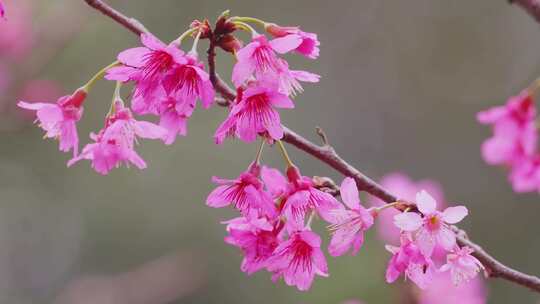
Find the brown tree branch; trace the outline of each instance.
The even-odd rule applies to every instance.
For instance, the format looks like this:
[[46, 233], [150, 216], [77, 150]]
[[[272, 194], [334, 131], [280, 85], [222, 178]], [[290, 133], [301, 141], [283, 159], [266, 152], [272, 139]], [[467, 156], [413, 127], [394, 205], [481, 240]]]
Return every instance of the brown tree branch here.
[[[340, 157], [332, 147], [328, 143], [328, 139], [319, 132], [324, 139], [324, 145], [320, 146], [315, 144], [289, 129], [284, 126], [285, 132], [283, 140], [288, 143], [320, 160], [344, 175], [354, 178], [357, 184], [359, 189], [379, 198], [387, 203], [391, 203], [400, 200], [381, 186]], [[474, 249], [473, 255], [480, 260], [485, 267], [490, 277], [497, 278], [501, 278], [523, 286], [540, 293], [540, 278], [520, 272], [505, 265], [494, 258], [478, 245], [467, 238], [464, 231], [454, 228], [458, 236], [458, 243], [462, 246], [466, 245]], [[83, 0], [89, 5], [101, 12], [129, 30], [138, 35], [147, 31], [143, 25], [134, 19], [127, 17], [100, 0]], [[220, 105], [226, 105], [235, 99], [236, 92], [220, 79], [215, 70], [215, 43], [210, 40], [210, 46], [208, 50], [208, 61], [211, 79], [217, 92], [221, 94], [224, 100]], [[337, 196], [338, 192], [334, 187], [335, 183], [326, 181], [333, 194]], [[515, 0], [514, 2], [519, 3], [526, 2], [535, 3], [535, 9], [538, 9], [537, 0]]]
[[521, 7], [522, 8], [531, 16], [538, 22], [540, 23], [540, 0], [509, 0], [510, 4], [515, 4]]

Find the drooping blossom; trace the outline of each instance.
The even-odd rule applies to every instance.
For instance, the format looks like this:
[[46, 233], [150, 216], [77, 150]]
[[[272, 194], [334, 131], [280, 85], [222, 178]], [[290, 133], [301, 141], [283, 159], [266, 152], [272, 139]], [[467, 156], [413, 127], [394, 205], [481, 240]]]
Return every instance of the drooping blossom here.
[[270, 34], [275, 37], [297, 37], [302, 41], [294, 50], [299, 53], [309, 58], [314, 59], [318, 57], [320, 52], [319, 48], [320, 42], [318, 41], [317, 34], [313, 33], [305, 32], [301, 31], [299, 27], [288, 27], [280, 26], [276, 24], [272, 23], [267, 23], [265, 26], [266, 31]]
[[289, 239], [280, 243], [267, 262], [267, 270], [274, 273], [273, 280], [276, 281], [280, 278], [283, 277], [286, 284], [290, 286], [295, 286], [301, 291], [305, 291], [310, 288], [314, 279], [315, 275], [326, 277], [328, 276], [328, 271], [326, 259], [321, 249], [321, 238], [315, 233], [306, 229], [290, 232]]
[[42, 129], [46, 131], [45, 138], [55, 138], [59, 140], [59, 149], [65, 153], [73, 149], [73, 154], [75, 157], [78, 153], [78, 142], [79, 142], [76, 124], [82, 117], [83, 110], [82, 105], [87, 95], [86, 91], [79, 89], [71, 95], [65, 96], [58, 99], [57, 103], [31, 103], [20, 101], [17, 105], [22, 108], [36, 111], [36, 121]]
[[332, 223], [331, 229], [333, 230], [332, 237], [328, 250], [332, 256], [338, 256], [342, 255], [352, 247], [352, 253], [356, 254], [362, 246], [364, 239], [364, 232], [372, 226], [374, 221], [373, 217], [370, 212], [360, 205], [359, 195], [356, 183], [352, 178], [348, 177], [343, 180], [340, 189], [340, 193], [343, 201], [350, 209], [339, 208], [331, 211], [333, 213], [331, 217]]
[[487, 304], [487, 297], [484, 285], [480, 278], [477, 277], [466, 284], [462, 284], [457, 286], [452, 283], [448, 272], [435, 272], [428, 287], [424, 290], [415, 293], [417, 298], [418, 304], [454, 304], [458, 303], [463, 304]]
[[165, 89], [161, 87], [156, 92], [158, 97], [149, 105], [143, 98], [135, 96], [132, 100], [131, 107], [134, 112], [140, 114], [150, 114], [160, 116], [159, 125], [168, 131], [165, 140], [165, 144], [169, 145], [173, 143], [178, 136], [183, 136], [187, 135], [187, 124], [188, 120], [192, 115], [195, 108], [195, 104], [180, 100], [172, 95], [165, 93]]
[[342, 205], [331, 195], [315, 188], [312, 178], [301, 175], [297, 167], [291, 167], [287, 169], [287, 173], [288, 181], [278, 170], [262, 166], [261, 176], [268, 190], [276, 199], [280, 200], [280, 208], [282, 215], [286, 216], [289, 221], [293, 222], [297, 225], [302, 225], [305, 217], [310, 211], [316, 211], [322, 218], [331, 223], [336, 221], [333, 220], [334, 210], [339, 208]]
[[[433, 196], [438, 203], [440, 207], [444, 208], [446, 205], [443, 192], [440, 184], [432, 180], [426, 179], [415, 181], [405, 174], [398, 172], [394, 172], [383, 176], [379, 182], [383, 187], [401, 199], [410, 202], [414, 202], [416, 193], [424, 189]], [[387, 243], [398, 243], [400, 238], [400, 229], [394, 225], [393, 217], [401, 212], [393, 208], [389, 208], [378, 214], [376, 223], [377, 233], [380, 238]], [[385, 202], [373, 196], [369, 196], [369, 201], [371, 206], [378, 207], [385, 205]]]
[[240, 217], [224, 222], [227, 226], [228, 235], [225, 239], [225, 242], [241, 249], [244, 255], [244, 258], [241, 265], [241, 270], [250, 275], [262, 269], [266, 268], [268, 259], [270, 258], [280, 242], [279, 235], [279, 229], [264, 217], [253, 219], [249, 219], [244, 217]]
[[163, 86], [168, 94], [173, 96], [181, 103], [185, 103], [186, 105], [194, 108], [196, 100], [200, 99], [204, 108], [209, 108], [214, 101], [215, 93], [208, 74], [204, 69], [204, 64], [197, 59], [197, 54], [190, 52], [184, 57], [186, 61], [184, 64], [177, 64], [173, 66], [172, 71], [165, 76], [163, 80]]
[[126, 82], [129, 81], [135, 81], [136, 85], [134, 95], [142, 97], [145, 102], [149, 104], [153, 103], [161, 94], [160, 86], [169, 87], [174, 86], [171, 82], [178, 79], [171, 78], [171, 74], [180, 72], [175, 69], [178, 65], [187, 64], [187, 60], [183, 51], [178, 48], [175, 44], [166, 44], [150, 34], [144, 33], [140, 35], [143, 46], [129, 49], [122, 51], [118, 56], [118, 61], [124, 66], [115, 67], [108, 70], [106, 79]]
[[260, 172], [260, 168], [258, 164], [252, 163], [246, 172], [242, 172], [238, 178], [231, 180], [222, 179], [217, 177], [213, 177], [213, 182], [220, 185], [209, 194], [206, 202], [208, 206], [218, 208], [232, 205], [236, 208], [241, 211], [244, 216], [256, 215], [260, 215], [275, 216], [276, 210], [272, 197], [264, 190], [264, 186], [259, 178]]
[[295, 95], [299, 93], [303, 92], [303, 88], [300, 83], [300, 81], [305, 82], [309, 82], [314, 83], [319, 82], [320, 76], [316, 74], [305, 71], [299, 70], [290, 70], [287, 62], [279, 57], [277, 64], [276, 70], [277, 76], [279, 83], [279, 91], [286, 95]]
[[422, 253], [420, 249], [412, 239], [411, 233], [403, 233], [400, 239], [401, 245], [398, 247], [387, 245], [386, 248], [392, 255], [387, 267], [386, 274], [386, 280], [389, 284], [393, 282], [403, 273], [406, 278], [412, 281], [421, 289], [427, 289], [435, 271], [434, 266], [432, 261]]
[[434, 249], [437, 244], [448, 251], [452, 250], [456, 243], [456, 235], [447, 224], [455, 224], [461, 221], [468, 213], [467, 207], [462, 206], [450, 207], [441, 212], [436, 210], [437, 203], [433, 197], [423, 189], [416, 196], [416, 205], [423, 216], [413, 212], [405, 212], [394, 216], [394, 221], [395, 225], [404, 231], [414, 232], [417, 231], [416, 236], [416, 243], [425, 256], [431, 257]]
[[160, 118], [159, 125], [167, 131], [167, 135], [165, 139], [165, 144], [172, 144], [179, 135], [183, 136], [187, 135], [187, 122], [193, 111], [192, 107], [183, 108], [179, 110], [176, 99], [172, 98], [169, 96], [164, 96], [162, 100], [159, 105], [159, 112]]
[[252, 142], [256, 140], [258, 134], [267, 134], [270, 139], [277, 140], [283, 138], [283, 130], [279, 113], [277, 112], [276, 108], [295, 108], [292, 100], [286, 95], [278, 91], [278, 83], [268, 80], [260, 80], [251, 83], [239, 98], [237, 103], [233, 105], [228, 117], [217, 129], [214, 137], [217, 144], [221, 144], [226, 137], [233, 135], [246, 142]]
[[485, 141], [482, 145], [482, 155], [484, 159], [488, 164], [497, 165], [512, 165], [521, 161], [534, 154], [536, 150], [537, 141], [536, 124], [535, 126], [536, 114], [536, 109], [532, 97], [528, 91], [525, 91], [516, 96], [511, 97], [505, 105], [494, 107], [478, 113], [477, 118], [479, 122], [493, 127], [493, 136]]
[[295, 49], [302, 43], [300, 37], [292, 35], [274, 39], [269, 41], [264, 35], [255, 34], [251, 42], [237, 52], [237, 62], [233, 68], [232, 79], [236, 87], [239, 87], [253, 75], [259, 77], [264, 75], [268, 76], [277, 75], [280, 66], [279, 59], [276, 53], [283, 54]]
[[455, 285], [459, 285], [467, 282], [474, 278], [480, 270], [485, 268], [480, 261], [471, 255], [474, 251], [472, 248], [466, 246], [462, 247], [455, 246], [454, 250], [447, 255], [447, 263], [440, 268], [441, 272], [450, 271], [452, 281]]
[[540, 154], [537, 154], [529, 157], [525, 157], [520, 161], [514, 163], [510, 169], [510, 172], [508, 177], [514, 191], [520, 193], [535, 191], [540, 191]]
[[81, 160], [86, 159], [92, 161], [92, 167], [99, 173], [105, 175], [112, 169], [119, 166], [123, 163], [127, 165], [134, 164], [137, 168], [142, 169], [146, 168], [146, 163], [137, 153], [134, 149], [134, 146], [137, 141], [137, 137], [148, 139], [159, 139], [164, 140], [167, 134], [166, 130], [159, 126], [149, 122], [135, 120], [130, 110], [124, 107], [122, 101], [116, 101], [114, 107], [113, 113], [106, 118], [105, 127], [97, 134], [92, 133], [89, 137], [96, 142], [86, 145], [81, 154], [68, 162], [68, 167]]

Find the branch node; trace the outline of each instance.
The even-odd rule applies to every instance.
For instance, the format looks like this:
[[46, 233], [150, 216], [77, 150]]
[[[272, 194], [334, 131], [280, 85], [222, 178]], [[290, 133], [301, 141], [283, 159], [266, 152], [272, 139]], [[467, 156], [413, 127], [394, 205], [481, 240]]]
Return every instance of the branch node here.
[[327, 147], [330, 146], [329, 143], [328, 138], [326, 134], [323, 129], [319, 126], [316, 126], [315, 131], [316, 129], [316, 132], [322, 140], [323, 146]]

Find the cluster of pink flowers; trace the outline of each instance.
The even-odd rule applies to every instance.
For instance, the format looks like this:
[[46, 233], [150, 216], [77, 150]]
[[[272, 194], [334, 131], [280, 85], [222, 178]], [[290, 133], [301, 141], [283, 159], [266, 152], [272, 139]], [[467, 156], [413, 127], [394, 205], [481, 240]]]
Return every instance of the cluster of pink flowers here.
[[[210, 193], [206, 201], [208, 206], [216, 208], [230, 206], [239, 211], [239, 217], [224, 222], [228, 234], [224, 241], [242, 250], [244, 258], [240, 269], [249, 274], [262, 270], [270, 272], [274, 281], [283, 278], [286, 284], [308, 291], [316, 276], [328, 277], [328, 268], [321, 237], [310, 225], [317, 216], [327, 223], [332, 237], [327, 247], [328, 254], [335, 257], [348, 253], [357, 254], [364, 243], [364, 233], [374, 225], [375, 218], [392, 207], [404, 206], [402, 201], [366, 209], [361, 204], [355, 179], [346, 176], [339, 190], [342, 202], [323, 190], [319, 179], [303, 176], [290, 159], [282, 142], [284, 131], [278, 110], [294, 108], [292, 98], [303, 90], [301, 82], [319, 82], [319, 75], [304, 71], [291, 69], [281, 54], [294, 53], [313, 59], [319, 57], [319, 42], [316, 34], [304, 32], [296, 27], [285, 27], [248, 17], [229, 17], [226, 13], [218, 19], [215, 29], [211, 29], [207, 21], [194, 21], [189, 29], [169, 45], [147, 33], [140, 35], [142, 46], [122, 51], [114, 62], [100, 71], [72, 94], [58, 99], [56, 103], [32, 103], [19, 101], [20, 108], [36, 111], [38, 125], [46, 132], [45, 137], [59, 139], [59, 150], [74, 153], [67, 166], [89, 159], [93, 169], [102, 175], [123, 164], [143, 169], [147, 164], [134, 148], [140, 139], [157, 139], [169, 144], [187, 133], [187, 122], [200, 101], [203, 108], [209, 108], [214, 103], [215, 93], [211, 77], [198, 57], [197, 48], [200, 39], [211, 39], [211, 43], [237, 56], [231, 77], [237, 92], [235, 100], [230, 101], [228, 116], [216, 130], [214, 140], [219, 145], [229, 136], [248, 142], [261, 138], [261, 147], [254, 162], [235, 179], [212, 178], [218, 187]], [[392, 216], [399, 246], [386, 246], [392, 254], [386, 273], [387, 282], [394, 282], [402, 273], [421, 288], [427, 288], [435, 275], [448, 271], [455, 285], [474, 278], [483, 266], [471, 254], [471, 248], [457, 246], [455, 233], [450, 226], [462, 220], [469, 212], [462, 206], [448, 208], [441, 212], [436, 210], [436, 201], [425, 190], [416, 193], [415, 203], [407, 203], [407, 209]], [[117, 82], [109, 112], [105, 116], [104, 126], [99, 132], [90, 134], [91, 142], [79, 152], [78, 122], [83, 118], [83, 106], [95, 82], [102, 78]], [[275, 169], [260, 164], [264, 143], [277, 144], [287, 164], [285, 175]], [[126, 106], [121, 97], [121, 86], [127, 83], [134, 85], [130, 105]], [[244, 46], [232, 33], [240, 28], [251, 33], [251, 42]], [[433, 257], [437, 247], [441, 249], [447, 261], [439, 267]], [[193, 46], [187, 54], [180, 47], [186, 37], [194, 38]], [[250, 22], [262, 25], [271, 38], [258, 33], [250, 26]], [[154, 115], [158, 123], [137, 119], [135, 115]]]
[[265, 30], [276, 38], [271, 40], [252, 29], [252, 41], [236, 52], [237, 62], [232, 71], [232, 80], [236, 87], [238, 92], [236, 100], [231, 106], [231, 110], [228, 117], [219, 127], [214, 136], [216, 143], [221, 144], [227, 136], [234, 136], [246, 142], [253, 142], [259, 133], [271, 141], [281, 139], [283, 135], [283, 129], [277, 108], [294, 109], [294, 102], [289, 98], [304, 90], [299, 82], [319, 82], [319, 75], [304, 71], [289, 69], [289, 63], [278, 55], [294, 51], [308, 58], [315, 59], [319, 54], [319, 43], [316, 34], [304, 32], [295, 27], [283, 27], [272, 24], [265, 24]]
[[510, 98], [505, 105], [494, 107], [478, 113], [477, 119], [480, 123], [491, 126], [493, 130], [493, 136], [484, 141], [482, 145], [482, 155], [485, 161], [491, 165], [498, 165], [503, 166], [509, 169], [509, 180], [514, 191], [519, 192], [523, 192], [540, 191], [540, 152], [537, 148], [537, 116], [536, 109], [530, 90], [526, 89], [518, 95]]
[[[431, 270], [429, 277], [423, 276], [412, 276], [419, 277], [425, 288], [416, 290], [413, 293], [420, 304], [447, 304], [459, 302], [466, 304], [486, 304], [487, 298], [484, 285], [480, 277], [471, 278], [476, 272], [465, 272], [466, 276], [472, 280], [467, 284], [458, 284], [460, 279], [465, 279], [459, 272], [459, 267], [450, 267], [462, 256], [468, 255], [463, 261], [470, 263], [471, 269], [478, 269], [482, 268], [475, 259], [468, 256], [471, 252], [468, 247], [457, 249], [456, 253], [451, 252], [447, 255], [445, 249], [439, 245], [435, 245], [431, 259], [434, 264], [442, 265], [437, 272]], [[400, 173], [392, 173], [383, 177], [380, 182], [382, 186], [408, 201], [414, 201], [417, 193], [426, 189], [440, 205], [445, 206], [444, 194], [439, 183], [429, 180], [414, 181], [404, 174]], [[394, 209], [390, 209], [378, 215], [376, 228], [379, 238], [388, 243], [398, 243], [402, 234], [399, 228], [394, 225], [394, 217], [401, 213]], [[377, 208], [385, 204], [379, 199], [372, 199], [371, 204]]]
[[400, 247], [387, 246], [387, 250], [393, 255], [387, 269], [386, 278], [389, 283], [395, 281], [402, 273], [423, 290], [428, 287], [437, 268], [432, 258], [434, 251], [437, 246], [448, 253], [447, 258], [447, 263], [441, 267], [440, 271], [450, 271], [455, 284], [472, 279], [483, 267], [481, 263], [471, 255], [472, 251], [469, 247], [460, 248], [456, 241], [456, 236], [450, 225], [460, 222], [468, 213], [467, 209], [463, 206], [449, 207], [441, 212], [436, 209], [437, 202], [430, 194], [423, 190], [416, 194], [416, 205], [419, 212], [404, 212], [394, 216], [394, 224], [401, 229]]
[[342, 255], [352, 247], [352, 252], [356, 253], [363, 244], [363, 234], [373, 223], [373, 217], [359, 202], [358, 192], [354, 180], [347, 178], [343, 181], [341, 189], [343, 199], [347, 208], [331, 195], [316, 188], [313, 179], [302, 175], [296, 167], [289, 167], [286, 173], [287, 177], [283, 176], [279, 170], [254, 163], [235, 180], [213, 179], [219, 186], [208, 195], [207, 204], [212, 207], [223, 207], [231, 205], [240, 212], [240, 217], [225, 222], [228, 234], [226, 242], [241, 249], [244, 255], [241, 270], [249, 274], [264, 269], [270, 272], [274, 281], [282, 277], [286, 284], [305, 290], [309, 289], [316, 275], [327, 277], [328, 273], [327, 262], [322, 250], [321, 237], [311, 229], [311, 221], [316, 214], [328, 223], [335, 230], [328, 249], [329, 253], [334, 256]]
[[[198, 61], [196, 48], [185, 54], [176, 43], [166, 44], [148, 34], [141, 34], [141, 40], [143, 46], [126, 50], [118, 54], [118, 61], [101, 71], [98, 75], [105, 73], [107, 79], [117, 81], [118, 87], [123, 83], [134, 82], [134, 89], [131, 109], [124, 106], [119, 93], [115, 92], [110, 112], [106, 115], [104, 128], [96, 134], [91, 133], [90, 137], [94, 142], [85, 146], [81, 154], [78, 154], [79, 139], [76, 124], [82, 117], [83, 110], [82, 106], [93, 83], [94, 79], [71, 95], [62, 97], [55, 103], [35, 103], [19, 102], [20, 107], [37, 111], [37, 120], [46, 133], [46, 137], [59, 139], [60, 150], [65, 152], [73, 150], [73, 157], [68, 163], [68, 167], [82, 159], [90, 160], [94, 169], [99, 173], [106, 174], [112, 169], [122, 164], [132, 164], [141, 169], [146, 168], [146, 163], [135, 150], [136, 138], [159, 139], [168, 144], [172, 144], [178, 136], [187, 134], [187, 121], [195, 109], [196, 101], [200, 99], [204, 108], [208, 108], [214, 101], [214, 90], [202, 63]], [[135, 120], [133, 113], [141, 115], [149, 114], [159, 116], [159, 125], [146, 121]]]

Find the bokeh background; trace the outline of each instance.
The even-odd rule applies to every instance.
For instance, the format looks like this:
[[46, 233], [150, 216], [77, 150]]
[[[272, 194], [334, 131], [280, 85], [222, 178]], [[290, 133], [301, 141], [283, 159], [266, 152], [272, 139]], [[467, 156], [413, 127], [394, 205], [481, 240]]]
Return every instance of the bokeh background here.
[[[302, 293], [281, 283], [273, 285], [267, 272], [247, 277], [239, 268], [241, 257], [237, 249], [223, 243], [225, 232], [221, 221], [235, 216], [234, 211], [210, 209], [203, 203], [212, 186], [210, 176], [234, 177], [244, 169], [256, 152], [256, 146], [229, 141], [219, 148], [212, 143], [213, 132], [226, 115], [222, 107], [196, 111], [189, 123], [189, 135], [169, 147], [156, 142], [143, 142], [137, 149], [150, 165], [145, 171], [121, 168], [104, 177], [92, 171], [87, 162], [66, 169], [69, 155], [58, 152], [56, 142], [42, 140], [42, 131], [32, 125], [32, 116], [15, 108], [16, 99], [51, 100], [76, 88], [113, 59], [120, 50], [137, 45], [136, 37], [85, 5], [82, 0], [5, 0], [8, 21], [0, 23], [0, 303], [98, 303], [102, 304], [221, 303], [340, 303], [355, 298], [368, 303], [403, 303], [399, 286], [384, 284], [384, 268], [389, 256], [372, 231], [366, 245], [357, 257], [329, 258], [331, 278], [316, 280], [310, 292]], [[465, 203], [472, 213], [463, 223], [472, 238], [505, 263], [534, 274], [540, 274], [539, 194], [513, 194], [502, 170], [485, 165], [479, 154], [480, 145], [490, 132], [475, 122], [475, 112], [503, 101], [519, 91], [540, 75], [540, 27], [519, 8], [509, 6], [507, 1], [382, 1], [378, 0], [346, 1], [303, 0], [246, 1], [110, 0], [111, 4], [142, 21], [147, 27], [165, 41], [174, 39], [195, 18], [214, 18], [227, 8], [235, 15], [249, 15], [287, 25], [301, 24], [304, 29], [318, 33], [322, 44], [320, 60], [312, 61], [290, 56], [292, 66], [322, 74], [321, 84], [311, 85], [296, 99], [297, 109], [281, 114], [287, 125], [315, 141], [314, 126], [322, 126], [339, 154], [375, 179], [394, 171], [403, 171], [415, 179], [430, 178], [442, 183], [448, 201]], [[100, 82], [89, 97], [79, 130], [84, 144], [88, 133], [99, 129], [112, 95], [112, 83]], [[539, 296], [505, 281], [488, 281], [489, 303], [538, 303]], [[330, 176], [341, 182], [341, 177], [327, 167], [291, 148], [292, 156], [306, 175]], [[221, 52], [217, 63], [222, 76], [230, 74], [231, 60]], [[268, 149], [263, 161], [275, 166], [282, 166], [278, 152]], [[21, 32], [5, 30], [14, 22], [26, 23]]]

